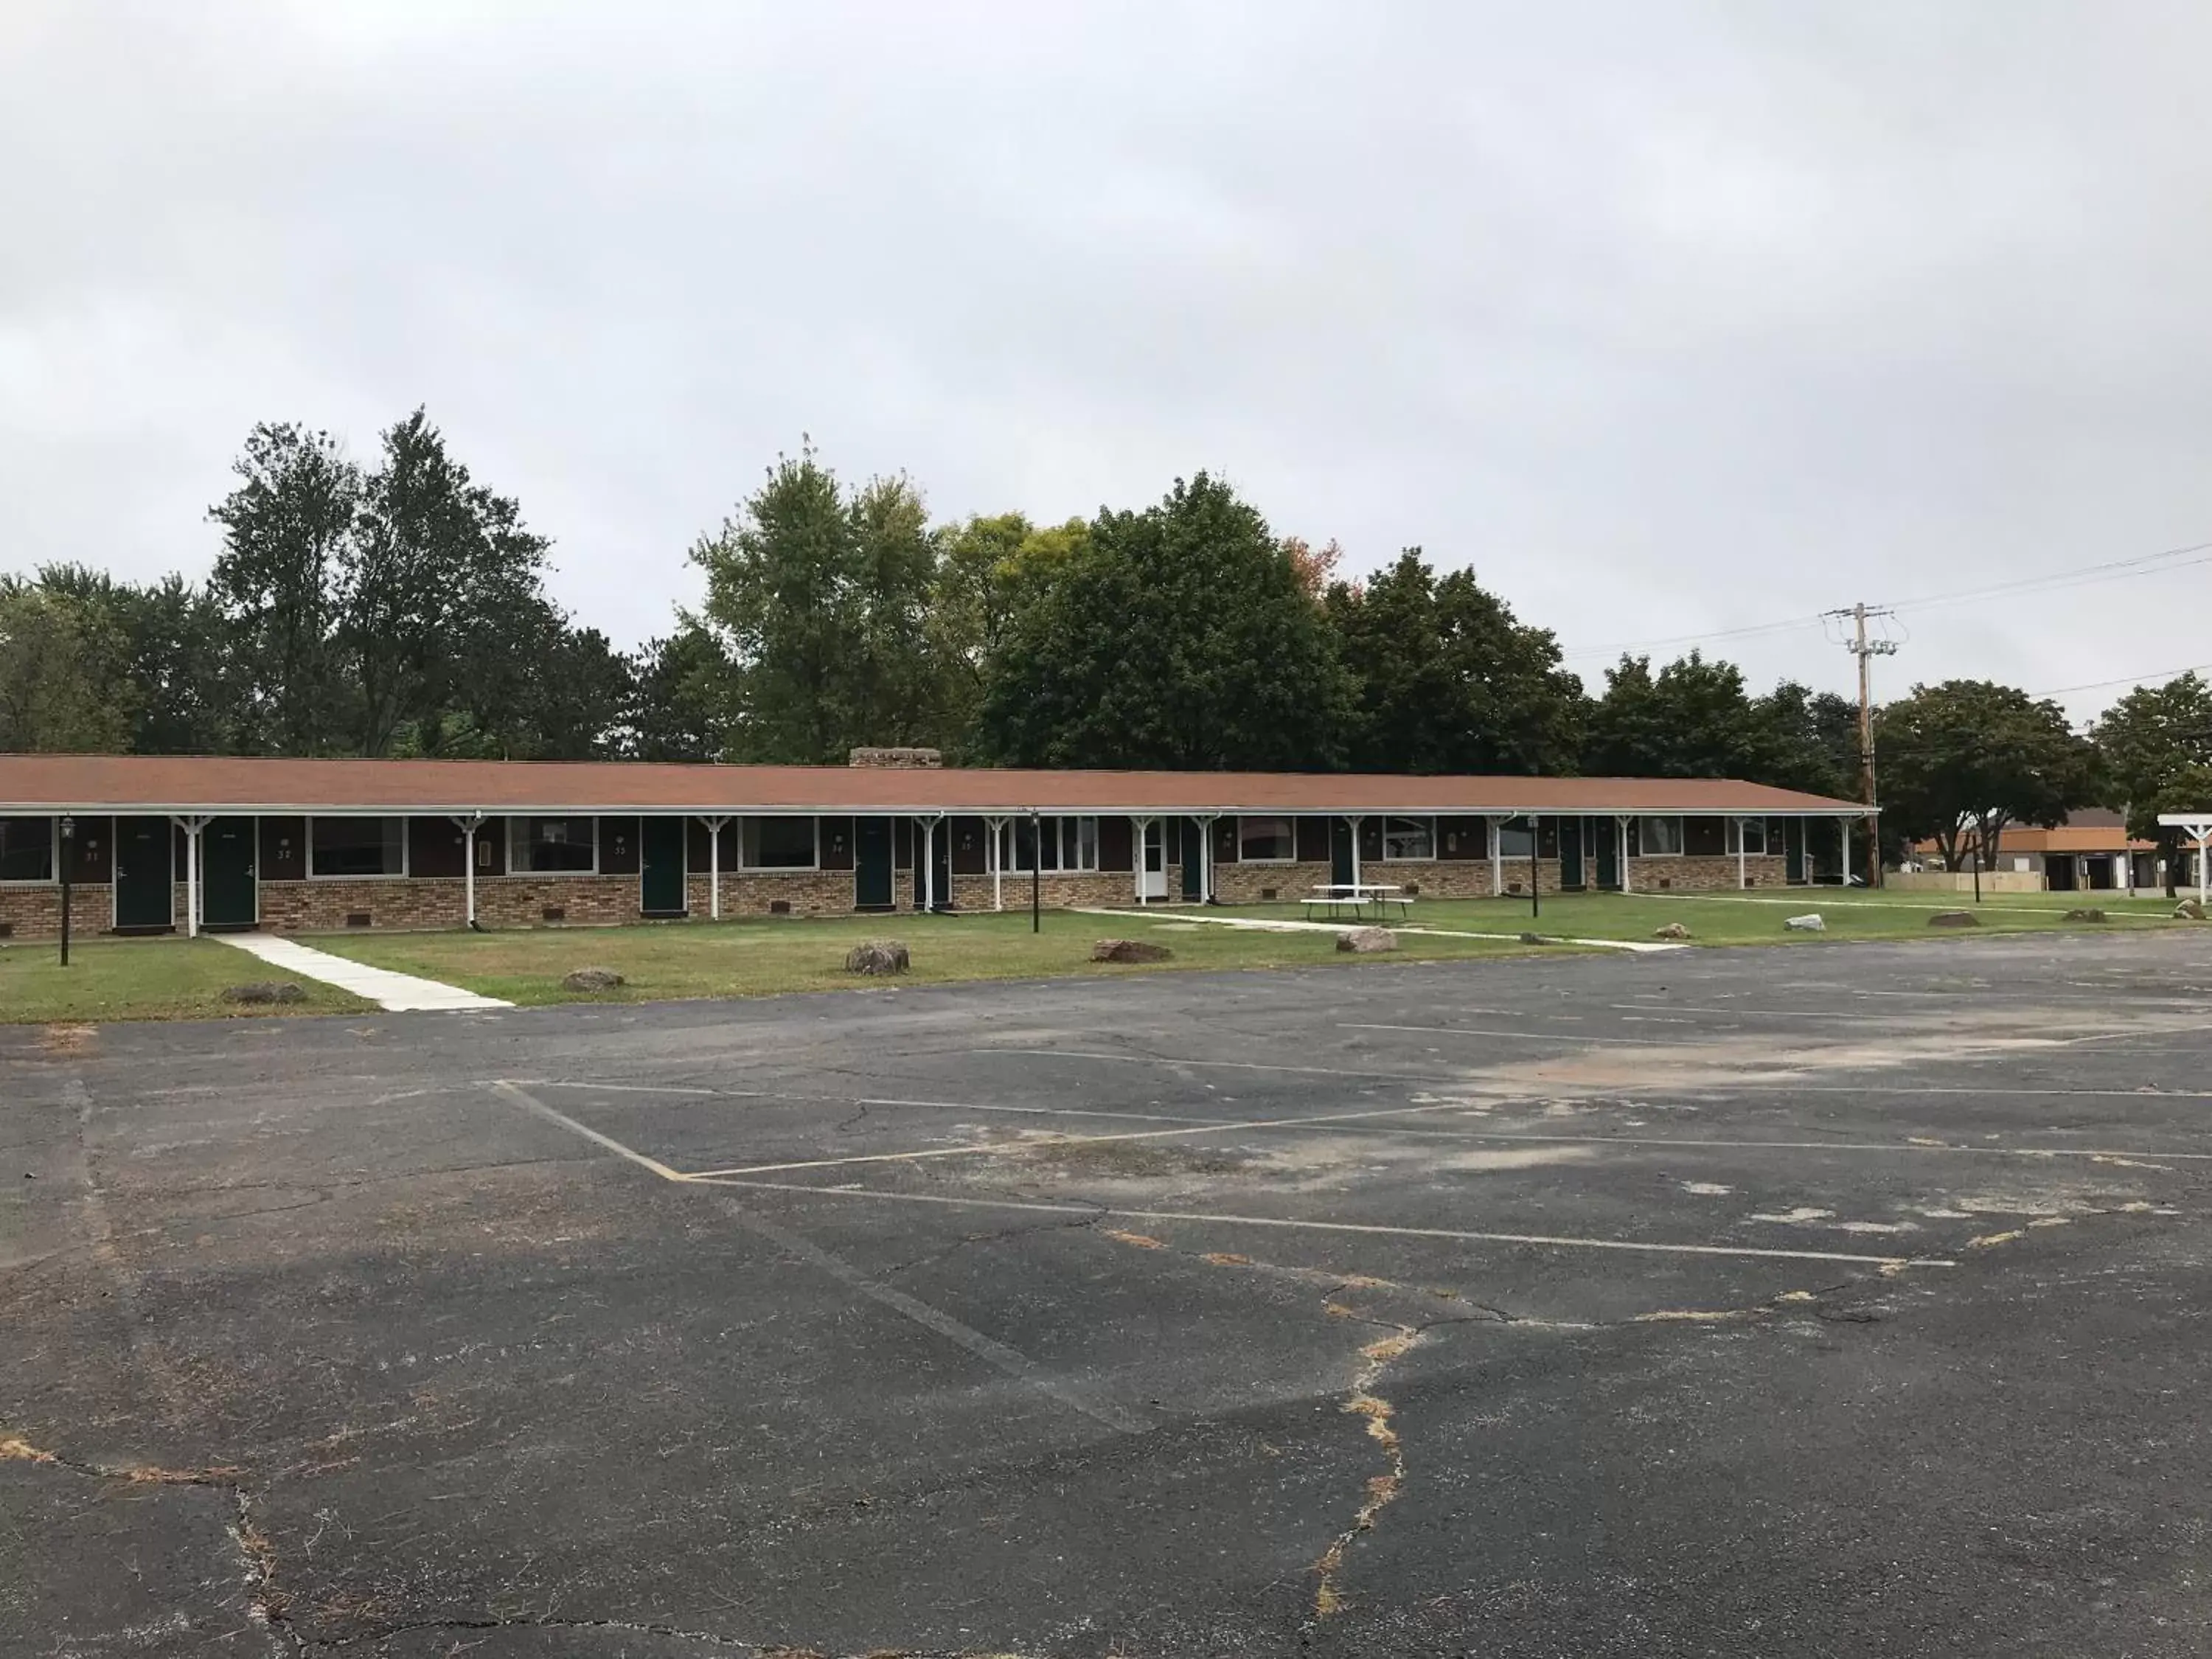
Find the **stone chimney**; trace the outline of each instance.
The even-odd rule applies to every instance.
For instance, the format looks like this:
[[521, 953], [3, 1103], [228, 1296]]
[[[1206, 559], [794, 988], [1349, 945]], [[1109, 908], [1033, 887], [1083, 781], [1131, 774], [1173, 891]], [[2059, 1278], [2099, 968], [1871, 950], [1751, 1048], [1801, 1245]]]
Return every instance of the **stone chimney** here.
[[943, 766], [941, 751], [934, 747], [856, 747], [849, 750], [848, 763], [849, 767], [894, 769], [934, 769]]

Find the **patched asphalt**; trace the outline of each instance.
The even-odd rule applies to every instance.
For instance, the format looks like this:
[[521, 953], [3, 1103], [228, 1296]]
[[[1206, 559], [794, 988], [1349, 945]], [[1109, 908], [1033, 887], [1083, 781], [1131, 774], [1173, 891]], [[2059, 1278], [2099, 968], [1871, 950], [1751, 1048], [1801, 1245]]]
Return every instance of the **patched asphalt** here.
[[1726, 1656], [2197, 1655], [2212, 1649], [2207, 1180], [2212, 1180], [2212, 935], [2011, 938], [913, 988], [769, 1000], [0, 1032], [0, 1655], [477, 1654], [487, 1659], [748, 1654]]

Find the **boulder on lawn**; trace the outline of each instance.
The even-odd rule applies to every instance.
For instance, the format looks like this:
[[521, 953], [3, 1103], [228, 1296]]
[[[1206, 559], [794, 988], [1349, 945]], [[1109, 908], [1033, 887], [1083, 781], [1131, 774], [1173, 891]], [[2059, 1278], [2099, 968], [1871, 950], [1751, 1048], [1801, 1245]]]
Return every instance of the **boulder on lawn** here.
[[1825, 921], [1820, 915], [1814, 913], [1784, 919], [1785, 930], [1814, 933], [1825, 932]]
[[864, 941], [853, 948], [845, 959], [846, 972], [866, 975], [884, 976], [904, 973], [910, 969], [910, 953], [906, 944], [896, 939], [876, 939]]
[[2076, 908], [2065, 912], [2063, 920], [2073, 922], [2104, 923], [2109, 920], [2107, 913], [2098, 908]]
[[305, 990], [297, 983], [283, 981], [244, 983], [226, 988], [221, 994], [221, 1000], [228, 1003], [253, 1005], [296, 1004], [306, 1000]]
[[2204, 906], [2197, 899], [2185, 899], [2177, 905], [2172, 914], [2175, 918], [2198, 921], [2205, 920]]
[[1149, 942], [1123, 939], [1103, 939], [1096, 942], [1091, 954], [1091, 961], [1101, 963], [1143, 963], [1164, 962], [1173, 958], [1170, 947]]
[[1978, 916], [1970, 910], [1948, 910], [1932, 913], [1928, 918], [1927, 925], [1932, 927], [1955, 929], [1977, 927], [1980, 925]]
[[1654, 938], [1660, 940], [1676, 941], [1687, 940], [1692, 937], [1691, 931], [1680, 921], [1671, 921], [1662, 926], [1655, 931]]
[[1399, 940], [1394, 932], [1382, 927], [1366, 927], [1351, 929], [1336, 936], [1335, 948], [1338, 951], [1363, 954], [1389, 952], [1399, 949]]
[[569, 972], [561, 980], [562, 988], [573, 991], [594, 992], [611, 990], [625, 984], [624, 976], [618, 972], [604, 967], [584, 967]]

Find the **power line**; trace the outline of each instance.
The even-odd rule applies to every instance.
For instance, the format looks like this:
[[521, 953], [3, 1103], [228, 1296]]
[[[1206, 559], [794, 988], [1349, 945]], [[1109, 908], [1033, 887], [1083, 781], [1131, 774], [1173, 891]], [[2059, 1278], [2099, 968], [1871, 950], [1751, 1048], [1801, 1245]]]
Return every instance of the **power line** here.
[[2185, 673], [2212, 672], [2212, 662], [2166, 670], [2036, 692], [2028, 695], [2041, 697], [2055, 697], [2075, 693], [2107, 689], [2121, 685], [2136, 685], [2176, 678]]
[[[1928, 610], [1951, 605], [2021, 597], [2212, 563], [2212, 540], [2148, 554], [1893, 603], [1881, 608], [1882, 612]], [[1766, 635], [1821, 624], [1824, 617], [1817, 615], [1723, 629], [1580, 647], [1561, 653], [1563, 661]]]

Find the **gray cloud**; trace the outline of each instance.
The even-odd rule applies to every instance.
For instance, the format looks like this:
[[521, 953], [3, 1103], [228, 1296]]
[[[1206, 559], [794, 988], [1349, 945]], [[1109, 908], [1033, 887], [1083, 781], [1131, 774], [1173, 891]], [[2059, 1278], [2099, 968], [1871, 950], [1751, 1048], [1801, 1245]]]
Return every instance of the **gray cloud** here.
[[[424, 401], [466, 459], [558, 542], [560, 596], [622, 641], [654, 632], [694, 587], [683, 554], [804, 430], [847, 472], [909, 471], [943, 515], [1019, 507], [1044, 518], [1152, 499], [1176, 472], [1226, 472], [1286, 532], [1340, 539], [1363, 568], [1411, 542], [1481, 575], [1573, 649], [1745, 626], [1865, 599], [1908, 599], [2209, 539], [2212, 228], [2197, 66], [2212, 47], [2212, 15], [2189, 4], [1472, 5], [460, 5], [395, 0], [148, 7], [46, 2], [0, 20], [0, 140], [21, 165], [0, 181], [1, 566], [89, 558], [137, 574], [205, 568], [214, 540], [199, 516], [253, 420], [302, 417], [371, 447], [377, 427]], [[2204, 660], [2205, 568], [1917, 616], [1886, 683], [1972, 672], [2045, 690]], [[1715, 641], [1753, 672], [1844, 686], [1850, 659], [1812, 628]]]

